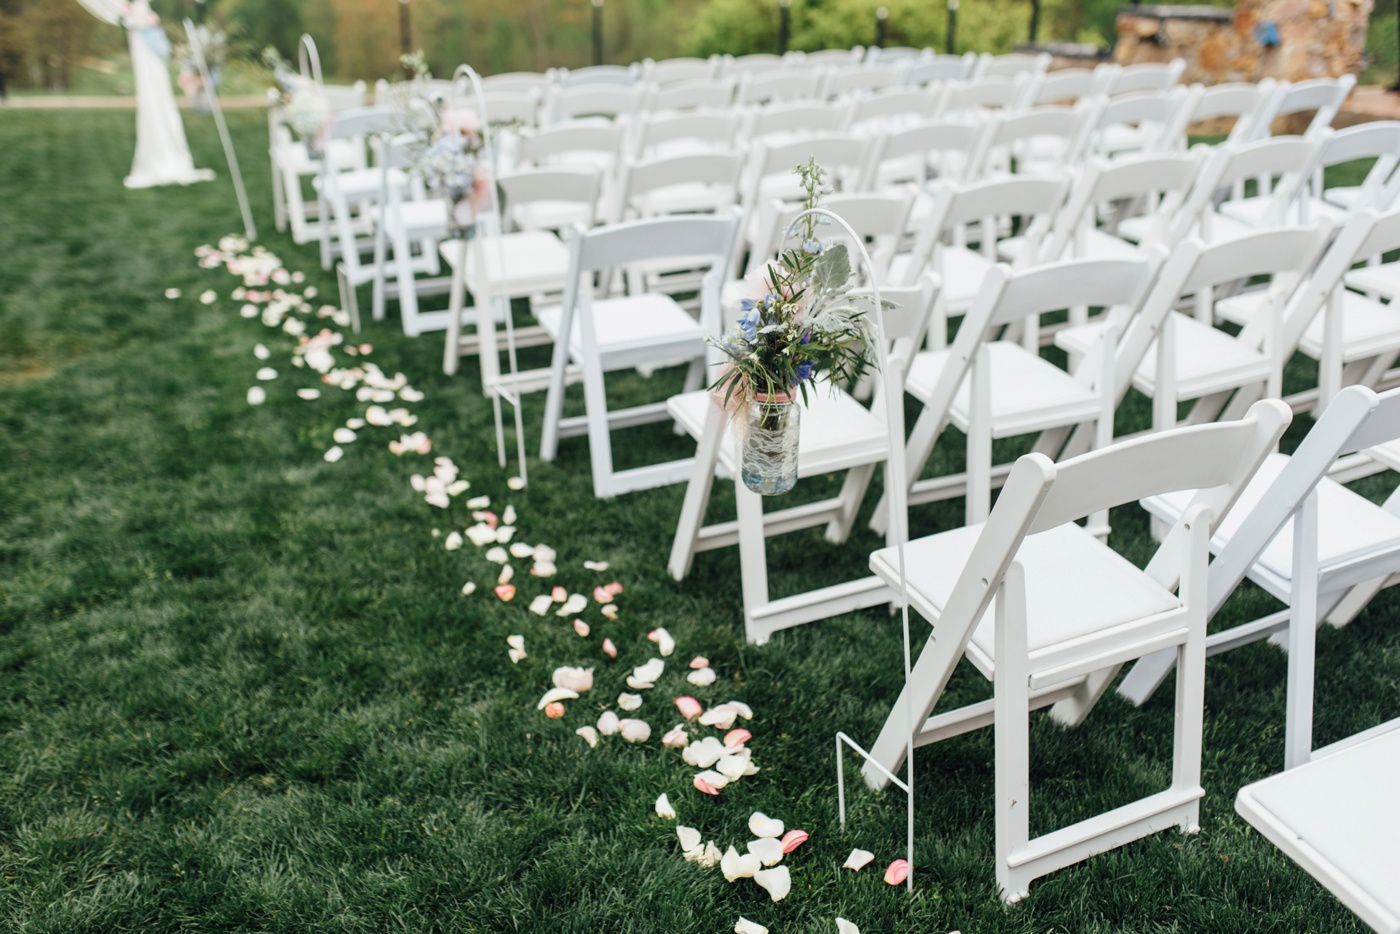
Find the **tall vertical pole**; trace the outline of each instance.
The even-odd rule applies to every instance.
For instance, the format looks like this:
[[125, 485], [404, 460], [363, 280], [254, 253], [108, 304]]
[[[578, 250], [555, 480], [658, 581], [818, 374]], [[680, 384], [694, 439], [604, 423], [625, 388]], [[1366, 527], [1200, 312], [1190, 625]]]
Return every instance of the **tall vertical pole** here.
[[1037, 40], [1039, 23], [1041, 11], [1040, 0], [1031, 0], [1031, 14], [1029, 30], [1029, 42], [1034, 44]]
[[955, 54], [955, 40], [959, 0], [947, 0], [947, 26], [945, 40], [945, 53], [949, 55]]
[[886, 6], [879, 6], [876, 11], [876, 18], [877, 20], [876, 29], [875, 47], [884, 49], [886, 39], [887, 23], [889, 12]]
[[787, 51], [790, 39], [790, 10], [791, 0], [779, 0], [780, 14], [779, 41], [779, 53], [784, 55]]
[[409, 55], [412, 51], [411, 26], [409, 6], [410, 0], [399, 0], [400, 6], [400, 14], [399, 19], [401, 39], [401, 51], [403, 55]]
[[603, 64], [603, 25], [602, 21], [603, 5], [603, 0], [592, 0], [593, 16], [592, 20], [593, 32], [593, 62], [594, 66]]

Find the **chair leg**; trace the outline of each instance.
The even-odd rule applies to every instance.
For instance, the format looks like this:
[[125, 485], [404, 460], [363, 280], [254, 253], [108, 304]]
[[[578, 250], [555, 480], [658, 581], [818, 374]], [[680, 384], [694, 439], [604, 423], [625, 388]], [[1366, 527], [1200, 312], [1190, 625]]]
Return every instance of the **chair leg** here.
[[735, 482], [740, 565], [747, 641], [754, 644], [761, 644], [767, 641], [768, 637], [755, 631], [751, 614], [754, 609], [769, 603], [762, 497], [745, 487], [737, 476]]
[[1024, 867], [1019, 871], [1010, 862], [1013, 855], [1029, 844], [1029, 676], [1029, 654], [1025, 615], [1024, 571], [1014, 561], [1007, 571], [999, 595], [996, 617], [996, 666], [994, 679], [995, 753], [995, 838], [997, 879], [1002, 899], [1012, 904], [1025, 896], [1033, 877]]
[[686, 490], [668, 564], [668, 571], [675, 580], [681, 580], [688, 575], [695, 553], [713, 485], [716, 467], [727, 421], [717, 406], [707, 418], [702, 434], [698, 442], [694, 468]]
[[595, 498], [608, 498], [627, 491], [618, 483], [614, 474], [611, 453], [611, 438], [604, 382], [600, 359], [582, 361], [586, 416]]
[[547, 462], [553, 461], [556, 457], [559, 437], [559, 427], [562, 417], [566, 387], [566, 375], [568, 360], [567, 339], [555, 340], [553, 349], [550, 380], [546, 396], [541, 442], [539, 450], [540, 459]]
[[825, 536], [826, 540], [834, 544], [840, 544], [846, 541], [852, 529], [855, 518], [874, 474], [875, 464], [857, 465], [848, 471], [838, 498], [839, 510], [827, 525]]
[[357, 290], [350, 281], [344, 263], [336, 263], [336, 270], [338, 286], [341, 303], [341, 307], [349, 313], [351, 321], [352, 331], [357, 334], [362, 330], [359, 315]]
[[[1185, 641], [1178, 647], [1174, 735], [1173, 788], [1178, 791], [1199, 793], [1203, 739], [1207, 623], [1206, 614], [1208, 573], [1205, 566], [1210, 533], [1205, 521], [1192, 524], [1188, 532], [1190, 540], [1186, 545], [1187, 553], [1202, 556], [1199, 567], [1188, 561], [1178, 588], [1184, 601], [1193, 608]], [[1185, 834], [1199, 831], [1199, 796], [1187, 808], [1186, 815], [1179, 826]]]
[[444, 374], [455, 375], [459, 367], [461, 353], [460, 349], [461, 339], [462, 315], [465, 302], [465, 267], [467, 260], [467, 248], [468, 240], [460, 240], [458, 261], [453, 274], [450, 288], [448, 326], [446, 330], [444, 354]]
[[272, 162], [272, 179], [274, 210], [274, 226], [276, 231], [283, 232], [287, 226], [287, 205], [282, 172], [274, 155]]
[[[413, 270], [407, 240], [396, 233], [391, 246], [398, 285], [397, 289], [402, 328], [406, 336], [417, 336], [422, 332], [418, 316], [419, 311]], [[383, 319], [385, 310], [381, 306], [376, 312], [376, 319]]]

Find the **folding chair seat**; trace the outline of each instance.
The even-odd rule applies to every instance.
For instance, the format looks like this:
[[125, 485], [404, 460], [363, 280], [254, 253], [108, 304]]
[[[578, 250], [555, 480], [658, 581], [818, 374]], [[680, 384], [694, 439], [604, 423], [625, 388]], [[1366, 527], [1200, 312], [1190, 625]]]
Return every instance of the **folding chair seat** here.
[[[1158, 431], [1175, 425], [1179, 401], [1198, 400], [1189, 419], [1194, 422], [1215, 418], [1229, 393], [1242, 389], [1276, 398], [1281, 397], [1283, 368], [1292, 349], [1283, 348], [1284, 324], [1290, 316], [1290, 304], [1303, 300], [1300, 288], [1304, 273], [1313, 267], [1329, 239], [1330, 229], [1324, 225], [1272, 229], [1207, 246], [1194, 237], [1175, 248], [1156, 285], [1131, 325], [1124, 323], [1125, 342], [1132, 345], [1119, 360], [1121, 381], [1125, 373], [1139, 391], [1153, 398], [1153, 428]], [[1213, 326], [1216, 287], [1232, 288], [1239, 281], [1268, 276], [1267, 313], [1258, 315], [1235, 337]], [[1054, 342], [1075, 357], [1090, 353], [1105, 323], [1093, 323], [1056, 332]], [[1194, 295], [1195, 317], [1171, 310], [1180, 298]], [[1120, 398], [1128, 386], [1120, 385]]]
[[[1100, 446], [1111, 441], [1119, 344], [1116, 328], [1106, 329], [1093, 356], [1079, 361], [1073, 371], [1065, 371], [1039, 356], [1036, 329], [1039, 314], [1077, 305], [1122, 308], [1129, 315], [1139, 307], [1150, 290], [1163, 257], [1159, 251], [1134, 260], [1070, 260], [1013, 273], [1006, 265], [994, 266], [949, 349], [924, 351], [915, 357], [904, 387], [923, 405], [907, 444], [910, 505], [964, 494], [968, 525], [986, 519], [995, 478], [1006, 472], [992, 464], [992, 443], [998, 439], [1037, 433], [1037, 450], [1053, 455], [1075, 426], [1092, 424]], [[944, 429], [951, 423], [966, 435], [967, 465], [964, 474], [919, 479]], [[1023, 342], [995, 338], [1002, 328], [1023, 327]], [[877, 524], [885, 513], [876, 509]]]
[[[933, 187], [934, 202], [926, 220], [914, 218], [918, 225], [913, 252], [896, 256], [889, 271], [893, 282], [906, 284], [928, 267], [937, 273], [943, 282], [940, 305], [945, 315], [962, 315], [972, 306], [990, 269], [997, 263], [999, 241], [1013, 232], [1012, 220], [1020, 219], [1019, 233], [1026, 245], [1018, 262], [1026, 266], [1035, 262], [1052, 218], [1064, 203], [1067, 182], [1058, 178], [1008, 177], [964, 184], [936, 183]], [[930, 330], [930, 347], [939, 348], [946, 343], [946, 321], [933, 321]], [[968, 244], [975, 242], [978, 247], [975, 251]]]
[[[707, 390], [672, 397], [667, 410], [698, 443], [695, 466], [688, 483], [668, 565], [672, 578], [685, 579], [698, 552], [738, 544], [747, 641], [762, 645], [777, 631], [857, 609], [888, 603], [891, 598], [883, 583], [872, 577], [818, 587], [803, 593], [775, 598], [769, 592], [765, 537], [825, 524], [827, 540], [839, 545], [846, 540], [876, 467], [884, 464], [886, 484], [890, 482], [890, 453], [897, 446], [885, 417], [885, 392], [898, 388], [937, 299], [937, 278], [926, 274], [913, 288], [881, 289], [881, 297], [900, 306], [884, 312], [890, 371], [880, 381], [869, 410], [842, 389], [821, 382], [813, 386], [799, 421], [798, 478], [846, 471], [846, 477], [836, 498], [765, 512], [761, 497], [741, 483], [739, 443], [727, 426], [729, 416]], [[736, 520], [705, 525], [706, 511], [715, 477], [731, 477], [735, 484]], [[902, 436], [902, 424], [892, 431]]]
[[[1032, 880], [1174, 824], [1184, 832], [1198, 831], [1204, 701], [1206, 546], [1212, 529], [1287, 425], [1291, 414], [1280, 401], [1260, 402], [1243, 420], [1157, 433], [1056, 463], [1036, 452], [1016, 462], [986, 523], [911, 541], [903, 550], [888, 547], [871, 555], [871, 567], [894, 591], [907, 590], [909, 603], [934, 629], [862, 767], [868, 785], [882, 789], [914, 748], [988, 725], [995, 726], [996, 879], [1004, 901], [1024, 899]], [[1171, 786], [1166, 789], [1034, 839], [1030, 836], [1029, 712], [1070, 696], [1106, 660], [1129, 660], [1147, 648], [1169, 650], [1179, 660]], [[1115, 506], [1179, 488], [1202, 488], [1143, 571], [1119, 556], [1075, 521]], [[994, 683], [994, 699], [933, 715], [957, 663], [966, 656]]]
[[[444, 373], [455, 374], [461, 355], [480, 350], [483, 391], [494, 399], [502, 380], [494, 321], [508, 314], [509, 302], [516, 298], [529, 298], [537, 314], [543, 297], [564, 291], [569, 264], [569, 249], [555, 232], [541, 229], [501, 232], [498, 218], [487, 218], [475, 238], [441, 243], [440, 252], [453, 274], [444, 357]], [[601, 183], [597, 172], [589, 169], [541, 169], [503, 176], [496, 181], [506, 204], [522, 209], [536, 202], [574, 204], [591, 225]], [[543, 388], [548, 376], [538, 371], [516, 374], [512, 378], [521, 391]], [[540, 343], [546, 336], [541, 330], [524, 331], [522, 342]], [[475, 324], [476, 335], [464, 340], [461, 333], [463, 323]], [[476, 305], [470, 314], [464, 314], [465, 294], [470, 291]], [[492, 314], [483, 314], [483, 309], [495, 309]]]
[[[655, 218], [606, 226], [590, 231], [578, 226], [571, 237], [567, 283], [561, 307], [540, 312], [540, 323], [555, 341], [540, 453], [545, 462], [555, 459], [559, 438], [588, 433], [595, 496], [601, 498], [677, 482], [692, 472], [692, 459], [623, 470], [613, 469], [611, 429], [669, 419], [666, 403], [661, 402], [610, 412], [604, 384], [605, 374], [644, 365], [689, 360], [686, 390], [699, 390], [709, 349], [706, 338], [719, 334], [719, 294], [740, 220], [735, 210], [721, 215]], [[614, 297], [593, 297], [592, 279], [597, 274], [605, 284], [611, 270], [666, 258], [705, 258], [711, 267], [702, 280], [698, 321], [669, 296], [656, 292]], [[584, 385], [586, 415], [570, 418], [562, 416], [568, 364], [579, 367]]]

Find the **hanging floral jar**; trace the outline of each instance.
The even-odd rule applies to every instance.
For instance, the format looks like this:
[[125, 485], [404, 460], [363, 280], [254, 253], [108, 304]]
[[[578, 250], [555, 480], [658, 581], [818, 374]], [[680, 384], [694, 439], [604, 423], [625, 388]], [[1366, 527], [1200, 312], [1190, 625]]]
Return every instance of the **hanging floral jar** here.
[[741, 415], [742, 419], [740, 467], [742, 481], [748, 489], [761, 495], [779, 495], [790, 491], [796, 483], [799, 468], [798, 455], [801, 407], [789, 392], [777, 395], [758, 396], [744, 405]]

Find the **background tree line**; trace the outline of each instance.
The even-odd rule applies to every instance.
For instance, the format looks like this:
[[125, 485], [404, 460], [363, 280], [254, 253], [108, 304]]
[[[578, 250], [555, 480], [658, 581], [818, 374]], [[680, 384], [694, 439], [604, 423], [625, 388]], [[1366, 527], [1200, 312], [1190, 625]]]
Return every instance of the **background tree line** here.
[[[423, 48], [435, 73], [447, 74], [463, 61], [485, 73], [579, 66], [592, 62], [592, 8], [589, 0], [410, 0], [411, 48]], [[268, 44], [291, 56], [301, 32], [315, 36], [328, 77], [373, 79], [394, 73], [401, 47], [399, 0], [152, 0], [152, 5], [173, 30], [185, 16], [220, 22], [232, 36], [234, 49], [253, 59]], [[779, 0], [606, 0], [603, 12], [605, 60], [612, 62], [718, 53], [776, 52], [779, 48]], [[119, 57], [126, 41], [120, 31], [95, 19], [75, 0], [0, 0], [0, 78], [15, 86], [61, 89], [71, 86], [76, 70], [95, 59]], [[792, 0], [790, 48], [808, 50], [874, 42], [877, 6], [889, 8], [886, 45], [946, 46], [946, 0]], [[1027, 38], [1031, 0], [963, 0], [957, 13], [956, 50], [1006, 52]], [[1114, 19], [1123, 0], [1041, 0], [1040, 38], [1109, 45], [1114, 35]], [[1384, 54], [1393, 54], [1396, 0], [1378, 0], [1372, 33], [1392, 40], [1373, 44]]]

